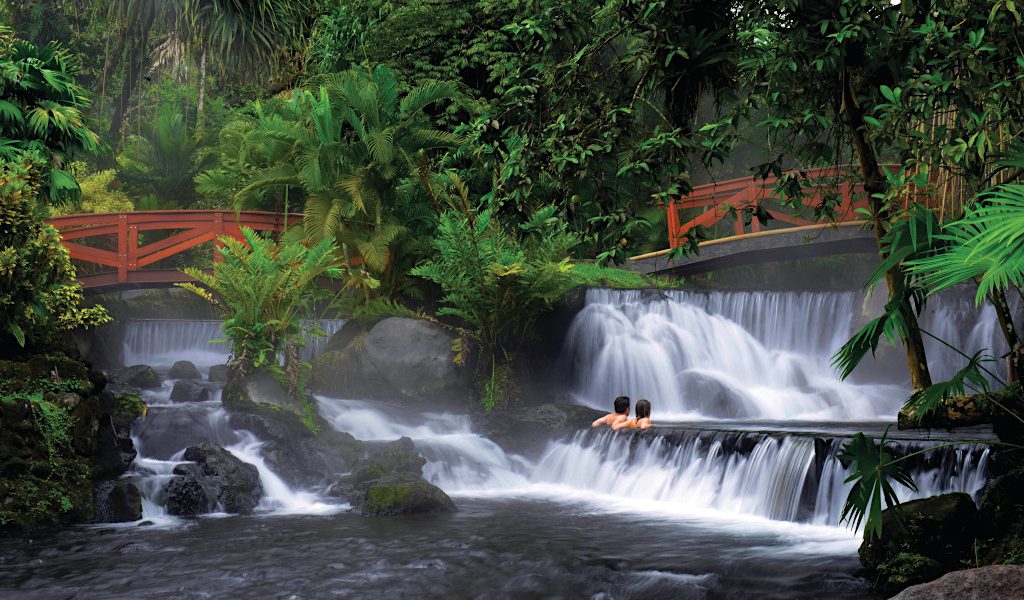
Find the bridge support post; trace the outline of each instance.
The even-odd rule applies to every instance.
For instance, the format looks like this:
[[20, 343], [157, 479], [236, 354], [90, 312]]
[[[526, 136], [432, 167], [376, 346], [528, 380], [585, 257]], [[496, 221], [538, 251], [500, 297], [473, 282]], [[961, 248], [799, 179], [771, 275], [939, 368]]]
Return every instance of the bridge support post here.
[[223, 262], [223, 257], [220, 251], [220, 249], [223, 245], [220, 239], [224, 233], [223, 214], [222, 212], [217, 212], [214, 216], [213, 231], [215, 235], [214, 244], [214, 254], [213, 261], [215, 265], [218, 263]]
[[[128, 250], [129, 239], [128, 238], [128, 229], [127, 214], [120, 214], [118, 217], [118, 234], [117, 238], [118, 250], [118, 259], [117, 282], [122, 283], [127, 282], [127, 276], [129, 267]], [[135, 238], [137, 239], [137, 230]]]

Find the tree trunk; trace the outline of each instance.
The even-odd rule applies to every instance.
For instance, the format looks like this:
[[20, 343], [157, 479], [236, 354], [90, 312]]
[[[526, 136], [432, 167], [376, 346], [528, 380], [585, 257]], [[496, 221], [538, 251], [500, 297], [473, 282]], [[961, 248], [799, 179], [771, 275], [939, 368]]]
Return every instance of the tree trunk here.
[[1007, 356], [1008, 368], [1008, 379], [1007, 383], [1020, 380], [1024, 374], [1024, 347], [1016, 330], [1012, 315], [1005, 293], [1004, 289], [997, 289], [989, 294], [989, 299], [995, 308], [997, 317], [998, 323], [1010, 350]]
[[[880, 256], [885, 257], [884, 247], [882, 242], [888, 217], [884, 201], [874, 197], [877, 194], [884, 194], [886, 190], [886, 183], [879, 166], [876, 154], [864, 135], [864, 121], [849, 76], [845, 74], [843, 84], [843, 101], [841, 111], [845, 116], [855, 151], [865, 178], [864, 189], [868, 195], [872, 214], [872, 223]], [[903, 340], [913, 391], [922, 390], [932, 384], [922, 337], [916, 315], [912, 309], [906, 311], [905, 318], [907, 326], [907, 332]], [[890, 300], [901, 298], [906, 294], [904, 271], [898, 264], [886, 272], [885, 276]]]
[[204, 121], [205, 93], [206, 89], [206, 74], [207, 70], [206, 59], [206, 52], [204, 48], [201, 54], [200, 63], [200, 77], [197, 106], [197, 129], [201, 134]]
[[119, 142], [126, 112], [129, 104], [148, 64], [148, 26], [141, 31], [135, 32], [127, 31], [125, 36], [134, 37], [126, 47], [129, 54], [127, 62], [125, 75], [118, 100], [113, 107], [112, 111], [109, 137], [113, 145]]

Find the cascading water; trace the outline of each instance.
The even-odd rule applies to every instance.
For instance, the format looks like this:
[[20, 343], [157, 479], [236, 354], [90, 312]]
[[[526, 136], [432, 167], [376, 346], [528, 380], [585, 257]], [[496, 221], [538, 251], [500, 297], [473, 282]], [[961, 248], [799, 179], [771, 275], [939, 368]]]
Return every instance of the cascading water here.
[[[138, 455], [130, 473], [143, 497], [143, 519], [156, 522], [170, 522], [164, 509], [167, 485], [173, 477], [173, 468], [182, 462], [185, 449], [202, 442], [211, 442], [224, 448], [241, 460], [256, 466], [264, 492], [256, 511], [278, 514], [325, 514], [339, 510], [345, 506], [326, 502], [310, 491], [292, 489], [266, 464], [260, 451], [262, 442], [250, 432], [231, 425], [228, 412], [221, 405], [221, 383], [201, 382], [210, 392], [210, 400], [202, 402], [176, 402], [169, 400], [174, 380], [165, 380], [160, 388], [140, 392], [147, 405], [147, 414], [133, 429], [133, 439]], [[216, 364], [224, 363], [228, 357], [225, 344], [209, 341], [223, 336], [220, 321], [136, 320], [128, 324], [124, 344], [125, 364], [149, 364], [162, 371], [178, 360], [190, 360], [203, 371]], [[306, 349], [307, 356], [322, 350], [328, 337], [309, 340]], [[326, 320], [315, 324], [329, 334], [338, 330], [344, 320]]]
[[[135, 319], [128, 322], [125, 330], [123, 358], [126, 365], [147, 364], [158, 368], [169, 367], [175, 360], [188, 359], [203, 371], [213, 365], [226, 363], [230, 352], [230, 344], [211, 341], [225, 339], [220, 320]], [[330, 337], [344, 325], [345, 319], [322, 319], [314, 322], [315, 326], [324, 332], [326, 336], [316, 336], [309, 339], [303, 351], [303, 357], [308, 359], [323, 352]]]
[[520, 457], [508, 455], [494, 442], [473, 432], [468, 416], [445, 413], [427, 413], [411, 415], [404, 420], [399, 416], [386, 414], [372, 403], [354, 400], [344, 400], [317, 396], [320, 412], [337, 430], [349, 432], [361, 440], [392, 440], [405, 436], [413, 439], [419, 451], [428, 461], [424, 468], [424, 477], [449, 493], [456, 494], [522, 487], [528, 484], [529, 463]]
[[[684, 512], [709, 509], [724, 513], [762, 516], [770, 519], [837, 526], [847, 489], [843, 482], [850, 472], [837, 458], [842, 438], [816, 438], [803, 435], [687, 429], [661, 432], [636, 439], [608, 430], [578, 432], [572, 439], [552, 444], [536, 468], [535, 480], [651, 504], [659, 511]], [[960, 447], [939, 447], [922, 455], [919, 460], [908, 459], [908, 467], [920, 489], [914, 498], [955, 491], [977, 494], [984, 485], [988, 448], [972, 445]], [[936, 443], [903, 441], [889, 446], [899, 456], [927, 448]], [[912, 498], [908, 490], [901, 490], [902, 500]]]
[[[907, 390], [898, 384], [878, 382], [856, 384], [839, 380], [828, 360], [853, 333], [860, 313], [858, 293], [850, 292], [739, 292], [715, 293], [675, 291], [657, 293], [589, 290], [585, 307], [572, 323], [564, 348], [563, 364], [569, 372], [580, 402], [603, 409], [617, 395], [652, 399], [656, 417], [673, 419], [846, 420], [893, 419]], [[962, 306], [955, 321], [946, 316], [956, 301], [940, 297], [931, 301], [937, 308], [927, 319], [945, 326], [942, 333], [953, 342], [967, 347], [993, 345], [992, 315], [985, 311], [970, 318], [968, 309]], [[935, 363], [941, 372], [959, 369], [958, 357], [935, 351]], [[965, 337], [955, 323], [977, 323]]]

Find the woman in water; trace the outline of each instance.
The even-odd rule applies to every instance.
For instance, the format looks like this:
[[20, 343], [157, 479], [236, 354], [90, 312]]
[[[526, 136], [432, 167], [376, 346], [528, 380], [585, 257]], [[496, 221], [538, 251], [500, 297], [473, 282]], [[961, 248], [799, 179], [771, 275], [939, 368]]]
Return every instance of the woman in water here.
[[650, 418], [651, 404], [647, 399], [642, 399], [637, 401], [634, 407], [635, 417], [630, 419], [615, 423], [612, 427], [613, 430], [626, 429], [647, 429], [653, 426]]

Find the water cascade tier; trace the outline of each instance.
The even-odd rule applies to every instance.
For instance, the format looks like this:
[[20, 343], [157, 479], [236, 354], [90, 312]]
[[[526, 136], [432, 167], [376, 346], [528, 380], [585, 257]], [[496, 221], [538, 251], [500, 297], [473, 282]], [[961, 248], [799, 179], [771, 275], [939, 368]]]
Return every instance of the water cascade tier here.
[[[656, 417], [674, 419], [835, 420], [893, 419], [908, 391], [904, 381], [887, 379], [879, 365], [868, 362], [861, 370], [869, 372], [856, 383], [839, 380], [830, 362], [831, 357], [864, 320], [861, 295], [856, 292], [741, 292], [619, 291], [589, 289], [585, 306], [572, 323], [564, 346], [562, 362], [579, 402], [604, 409], [618, 395], [651, 399]], [[972, 312], [959, 293], [930, 300], [932, 308], [923, 320], [925, 326], [937, 329], [952, 343], [966, 348], [999, 346], [991, 311]], [[931, 357], [937, 374], [956, 371], [963, 359], [958, 354], [935, 351]], [[900, 360], [900, 350], [892, 350], [886, 361]]]
[[[221, 320], [134, 319], [126, 324], [123, 347], [123, 360], [126, 365], [147, 364], [156, 367], [167, 367], [177, 360], [190, 360], [201, 369], [226, 362], [230, 354], [230, 344], [225, 342], [226, 337], [221, 326]], [[325, 336], [313, 336], [308, 339], [303, 351], [303, 358], [309, 359], [323, 352], [331, 335], [338, 331], [344, 323], [345, 319], [324, 319], [313, 322], [314, 326], [324, 332]]]

